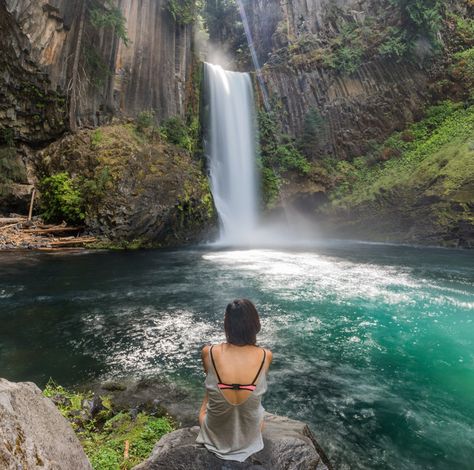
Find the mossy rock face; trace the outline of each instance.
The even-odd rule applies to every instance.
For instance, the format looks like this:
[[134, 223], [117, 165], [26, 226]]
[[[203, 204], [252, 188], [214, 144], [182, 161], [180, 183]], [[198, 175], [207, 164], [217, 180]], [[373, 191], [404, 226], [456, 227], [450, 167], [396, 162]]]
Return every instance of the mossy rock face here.
[[457, 106], [427, 135], [408, 144], [409, 148], [400, 157], [369, 167], [350, 166], [353, 172], [360, 171], [354, 176], [355, 181], [351, 190], [334, 194], [331, 203], [320, 209], [317, 217], [328, 225], [331, 231], [343, 236], [389, 242], [397, 242], [472, 248], [474, 243], [474, 106], [464, 108]]
[[73, 178], [83, 195], [86, 225], [92, 232], [109, 240], [118, 247], [165, 246], [182, 244], [199, 240], [214, 224], [214, 209], [207, 179], [201, 170], [201, 166], [187, 151], [154, 138], [146, 138], [137, 132], [132, 124], [116, 124], [92, 130], [82, 130], [78, 134], [66, 137], [50, 146], [38, 155], [36, 166], [40, 177], [65, 172]]

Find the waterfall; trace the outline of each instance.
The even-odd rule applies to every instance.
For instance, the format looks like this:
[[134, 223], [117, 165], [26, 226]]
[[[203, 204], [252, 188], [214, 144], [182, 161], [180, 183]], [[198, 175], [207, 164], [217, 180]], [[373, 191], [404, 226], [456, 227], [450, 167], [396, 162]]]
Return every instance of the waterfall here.
[[205, 63], [205, 79], [208, 109], [208, 138], [206, 142], [206, 150], [209, 160], [211, 188], [220, 223], [220, 243], [236, 245], [250, 243], [258, 220], [258, 200], [256, 158], [256, 124], [252, 83], [248, 74], [223, 70], [221, 66]]

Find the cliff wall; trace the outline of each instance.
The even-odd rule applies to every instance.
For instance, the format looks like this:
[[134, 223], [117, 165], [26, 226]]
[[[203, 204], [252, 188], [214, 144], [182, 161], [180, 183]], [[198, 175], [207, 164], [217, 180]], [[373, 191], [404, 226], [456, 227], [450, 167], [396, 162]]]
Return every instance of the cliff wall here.
[[[186, 82], [190, 77], [192, 61], [191, 41], [192, 37], [192, 26], [179, 24], [169, 13], [166, 0], [117, 0], [116, 5], [122, 11], [129, 40], [128, 46], [121, 41], [111, 28], [85, 26], [79, 66], [79, 95], [77, 117], [79, 125], [99, 124], [109, 119], [112, 114], [135, 116], [142, 110], [153, 110], [158, 119], [184, 114], [186, 101]], [[80, 25], [81, 0], [0, 0], [0, 42], [2, 46], [0, 89], [2, 100], [0, 108], [0, 127], [14, 130], [16, 139], [34, 144], [53, 139], [67, 129], [65, 101], [71, 82], [73, 63]]]
[[[427, 70], [417, 64], [385, 58], [374, 53], [384, 34], [382, 30], [400, 22], [400, 12], [387, 2], [344, 0], [298, 0], [290, 2], [279, 0], [258, 0], [244, 2], [258, 56], [263, 69], [263, 77], [271, 97], [282, 106], [281, 118], [283, 131], [294, 137], [301, 135], [307, 113], [316, 108], [325, 122], [325, 136], [316, 152], [320, 155], [334, 155], [343, 160], [364, 154], [376, 142], [380, 142], [394, 131], [401, 129], [420, 115], [420, 111], [429, 99]], [[331, 61], [331, 44], [337, 46], [342, 53], [362, 55], [356, 59], [361, 63], [348, 70], [343, 70]], [[368, 49], [361, 54], [355, 43], [351, 43], [351, 34], [360, 31]], [[343, 40], [346, 34], [348, 45], [337, 43]]]

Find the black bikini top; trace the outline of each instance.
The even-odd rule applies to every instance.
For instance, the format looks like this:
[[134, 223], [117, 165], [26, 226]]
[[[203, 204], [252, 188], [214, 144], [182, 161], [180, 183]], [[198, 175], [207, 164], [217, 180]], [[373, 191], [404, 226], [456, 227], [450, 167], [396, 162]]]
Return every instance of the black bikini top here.
[[210, 355], [214, 369], [216, 373], [218, 380], [218, 385], [219, 389], [245, 390], [254, 391], [256, 388], [256, 384], [255, 384], [264, 365], [266, 357], [266, 351], [262, 348], [264, 353], [262, 361], [257, 373], [254, 379], [251, 384], [229, 384], [223, 383], [219, 376], [212, 352], [214, 345], [212, 345], [210, 349]]

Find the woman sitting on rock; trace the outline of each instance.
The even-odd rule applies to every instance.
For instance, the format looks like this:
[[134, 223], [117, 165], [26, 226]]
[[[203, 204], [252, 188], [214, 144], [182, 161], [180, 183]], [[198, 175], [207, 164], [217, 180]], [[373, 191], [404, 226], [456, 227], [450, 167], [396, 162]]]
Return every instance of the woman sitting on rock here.
[[207, 376], [205, 381], [206, 393], [200, 412], [199, 419], [201, 428], [196, 442], [206, 445], [207, 449], [222, 459], [243, 462], [251, 455], [263, 449], [262, 431], [264, 410], [261, 404], [261, 399], [267, 388], [266, 375], [272, 359], [272, 352], [256, 345], [256, 336], [261, 328], [258, 313], [253, 303], [245, 298], [229, 303], [225, 311], [224, 324], [226, 342], [217, 345], [205, 346], [202, 351], [202, 361]]

